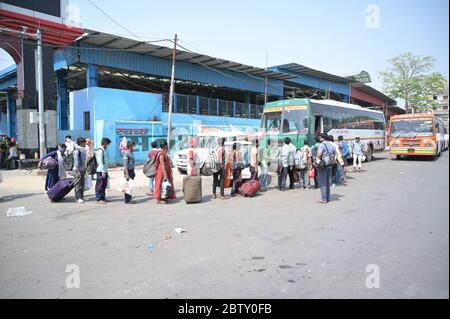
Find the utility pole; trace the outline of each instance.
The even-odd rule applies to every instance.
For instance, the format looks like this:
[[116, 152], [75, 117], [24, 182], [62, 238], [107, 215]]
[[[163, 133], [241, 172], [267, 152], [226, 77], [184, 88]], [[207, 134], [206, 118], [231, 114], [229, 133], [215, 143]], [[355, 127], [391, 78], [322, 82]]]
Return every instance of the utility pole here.
[[37, 44], [37, 71], [38, 93], [38, 101], [39, 123], [39, 151], [40, 159], [46, 152], [45, 134], [44, 111], [44, 100], [43, 77], [43, 66], [42, 43], [42, 34], [39, 28], [36, 32]]
[[[268, 77], [266, 73], [265, 78], [265, 91], [264, 100], [264, 104], [267, 104], [268, 100]], [[265, 70], [267, 73], [268, 65], [268, 49], [266, 52], [266, 66]]]
[[172, 121], [172, 114], [174, 98], [175, 74], [176, 55], [177, 41], [177, 34], [175, 34], [173, 51], [172, 64], [171, 82], [170, 89], [169, 97], [168, 124], [168, 132], [167, 139], [168, 149], [170, 150], [171, 145], [170, 144], [171, 139]]

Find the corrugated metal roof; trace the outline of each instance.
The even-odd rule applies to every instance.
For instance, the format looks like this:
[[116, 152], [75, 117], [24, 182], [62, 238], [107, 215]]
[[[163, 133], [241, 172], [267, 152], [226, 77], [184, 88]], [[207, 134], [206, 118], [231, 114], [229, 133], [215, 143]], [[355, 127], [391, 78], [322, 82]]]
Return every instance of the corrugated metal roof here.
[[352, 80], [345, 77], [343, 77], [317, 70], [295, 63], [289, 63], [291, 64], [287, 64], [276, 66], [275, 67], [279, 69], [285, 70], [291, 72], [298, 73], [318, 78], [324, 80], [332, 81], [340, 83], [349, 83], [353, 82]]
[[388, 102], [388, 105], [395, 105], [397, 102], [393, 99], [381, 92], [370, 86], [364, 84], [360, 82], [354, 82], [350, 84], [352, 85], [351, 86], [370, 95]]
[[[170, 48], [132, 39], [87, 29], [84, 29], [85, 34], [77, 40], [80, 43], [88, 45], [95, 46], [107, 49], [120, 50], [125, 50], [136, 53], [164, 59], [171, 59], [173, 49]], [[295, 77], [284, 73], [282, 73], [268, 70], [214, 57], [193, 52], [182, 51], [177, 49], [177, 53], [176, 60], [195, 64], [204, 65], [211, 68], [221, 70], [227, 70], [249, 74], [253, 76], [264, 77], [266, 76], [270, 79], [283, 80]]]

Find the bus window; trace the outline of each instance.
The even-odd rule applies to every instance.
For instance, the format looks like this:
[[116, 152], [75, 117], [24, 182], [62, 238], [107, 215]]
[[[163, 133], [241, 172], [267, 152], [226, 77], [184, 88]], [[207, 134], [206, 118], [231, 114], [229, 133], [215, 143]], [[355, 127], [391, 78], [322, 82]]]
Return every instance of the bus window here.
[[303, 110], [296, 110], [292, 111], [285, 111], [283, 115], [283, 122], [282, 133], [287, 133], [308, 134], [308, 124], [307, 117], [307, 112]]
[[333, 112], [332, 115], [332, 128], [335, 129], [340, 129], [341, 124], [342, 120], [342, 118], [341, 114], [337, 113], [338, 112]]
[[323, 129], [324, 133], [327, 133], [332, 130], [332, 122], [331, 113], [325, 112], [324, 111], [323, 122]]
[[349, 128], [348, 125], [351, 116], [349, 114], [345, 113], [344, 112], [341, 116], [342, 120], [340, 127], [340, 129], [347, 129]]
[[267, 131], [278, 131], [280, 130], [281, 118], [281, 112], [271, 112], [267, 113], [264, 113], [262, 119], [262, 128], [266, 130]]

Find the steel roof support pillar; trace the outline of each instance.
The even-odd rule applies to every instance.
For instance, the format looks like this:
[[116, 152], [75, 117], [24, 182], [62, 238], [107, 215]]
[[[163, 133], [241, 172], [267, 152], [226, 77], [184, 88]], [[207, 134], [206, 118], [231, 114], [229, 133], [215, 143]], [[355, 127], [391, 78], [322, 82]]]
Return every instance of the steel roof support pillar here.
[[86, 77], [87, 82], [86, 85], [87, 88], [94, 87], [98, 87], [98, 71], [97, 67], [91, 64], [88, 64], [86, 71], [87, 72]]
[[69, 110], [68, 112], [69, 104], [69, 97], [68, 92], [67, 81], [65, 78], [67, 75], [67, 71], [62, 69], [56, 72], [57, 88], [56, 86], [57, 94], [57, 102], [58, 124], [58, 130], [69, 130]]

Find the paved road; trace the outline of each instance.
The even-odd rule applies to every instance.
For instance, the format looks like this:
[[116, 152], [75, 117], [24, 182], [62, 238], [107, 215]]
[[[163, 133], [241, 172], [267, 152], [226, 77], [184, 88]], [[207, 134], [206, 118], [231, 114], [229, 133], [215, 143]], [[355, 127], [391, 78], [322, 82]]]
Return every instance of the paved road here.
[[[449, 298], [449, 158], [446, 152], [438, 161], [411, 160], [397, 161], [384, 154], [377, 160], [365, 165], [366, 172], [351, 174], [346, 186], [333, 189], [333, 202], [325, 206], [316, 203], [318, 192], [297, 190], [281, 193], [274, 190], [252, 199], [212, 200], [205, 194], [205, 203], [188, 206], [182, 201], [162, 207], [144, 197], [144, 187], [137, 191], [139, 205], [125, 207], [120, 196], [111, 191], [113, 203], [103, 207], [90, 202], [80, 206], [69, 201], [59, 204], [49, 204], [44, 195], [30, 191], [19, 193], [12, 187], [0, 190], [6, 197], [0, 204], [0, 298], [92, 298], [96, 297], [119, 298]], [[82, 286], [78, 289], [66, 289], [66, 267], [69, 263], [79, 265]], [[366, 267], [371, 264], [379, 266], [380, 288], [370, 289], [366, 288]], [[31, 215], [19, 218], [5, 217], [7, 207], [24, 206], [33, 210]], [[173, 231], [178, 226], [189, 231], [180, 235]], [[172, 234], [172, 240], [163, 240], [163, 236]]]

